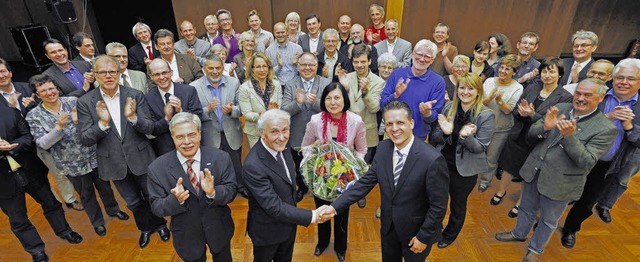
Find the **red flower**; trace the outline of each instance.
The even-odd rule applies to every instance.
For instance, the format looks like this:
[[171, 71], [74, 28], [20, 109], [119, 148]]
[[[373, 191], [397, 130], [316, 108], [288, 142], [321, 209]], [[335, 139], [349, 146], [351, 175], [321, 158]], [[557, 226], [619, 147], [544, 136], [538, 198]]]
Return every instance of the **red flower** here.
[[334, 159], [335, 155], [335, 153], [333, 152], [328, 152], [324, 155], [325, 159], [326, 160], [330, 160]]
[[343, 162], [345, 161], [345, 159], [342, 154], [338, 153], [336, 153], [336, 155], [337, 159]]
[[327, 167], [325, 165], [321, 165], [323, 166], [320, 166], [316, 169], [316, 173], [320, 176], [324, 177], [326, 175], [327, 171]]
[[355, 174], [353, 170], [352, 169], [348, 169], [350, 170], [347, 170], [346, 174], [348, 182], [349, 181], [353, 181], [355, 178]]

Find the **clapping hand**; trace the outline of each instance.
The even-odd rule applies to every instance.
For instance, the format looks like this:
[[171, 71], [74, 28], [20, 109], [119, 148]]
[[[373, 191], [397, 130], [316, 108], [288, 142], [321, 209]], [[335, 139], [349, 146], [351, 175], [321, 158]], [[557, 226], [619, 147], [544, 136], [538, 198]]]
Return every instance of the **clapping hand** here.
[[9, 107], [13, 108], [17, 108], [18, 104], [18, 99], [22, 93], [16, 92], [9, 94], [9, 99], [7, 100]]
[[215, 110], [219, 105], [220, 103], [220, 101], [216, 96], [209, 101], [208, 108], [209, 112], [211, 112]]
[[69, 121], [69, 114], [62, 112], [57, 119], [57, 123], [56, 128], [58, 131], [63, 131], [66, 125]]
[[174, 195], [177, 199], [180, 204], [189, 198], [189, 191], [185, 190], [182, 184], [183, 180], [181, 176], [177, 181], [176, 186], [170, 190], [170, 193]]
[[312, 90], [307, 94], [306, 98], [306, 102], [310, 104], [314, 104], [317, 100], [317, 90]]
[[302, 88], [296, 88], [296, 90], [295, 99], [297, 104], [303, 104], [306, 98], [306, 93], [304, 89]]
[[35, 93], [34, 93], [29, 97], [23, 97], [21, 103], [22, 101], [22, 105], [26, 108], [32, 103], [35, 101]]
[[475, 124], [469, 123], [462, 127], [459, 133], [459, 136], [465, 138], [471, 136], [475, 134], [477, 130], [477, 126]]
[[230, 103], [223, 105], [222, 106], [222, 110], [223, 114], [228, 114], [232, 112], [233, 106], [233, 102], [230, 102]]
[[406, 90], [408, 87], [409, 82], [410, 84], [410, 79], [405, 80], [401, 78], [396, 85], [395, 90], [394, 96], [395, 98], [399, 98]]
[[358, 85], [362, 93], [366, 93], [368, 90], [369, 79], [365, 77], [364, 77], [360, 79], [359, 78]]
[[570, 120], [564, 119], [557, 121], [557, 127], [560, 133], [563, 137], [566, 137], [572, 135], [576, 129], [576, 120], [574, 119]]
[[282, 55], [279, 53], [277, 54], [276, 55], [276, 60], [279, 67], [282, 67], [283, 65]]
[[518, 113], [523, 117], [531, 117], [535, 115], [535, 108], [533, 104], [534, 103], [527, 103], [529, 102], [525, 99], [522, 99], [521, 103], [519, 104], [518, 105]]
[[441, 114], [439, 114], [438, 117], [438, 122], [441, 129], [445, 135], [449, 135], [452, 133], [453, 129], [453, 123], [452, 119], [448, 119], [445, 115]]
[[556, 127], [558, 123], [558, 121], [564, 119], [566, 115], [562, 114], [559, 116], [557, 115], [559, 111], [557, 107], [553, 106], [551, 106], [547, 111], [547, 113], [544, 120], [544, 131], [548, 131]]
[[205, 192], [207, 196], [211, 196], [215, 195], [214, 180], [214, 178], [211, 172], [208, 168], [205, 168], [204, 171], [200, 171], [200, 188]]
[[423, 117], [431, 117], [432, 113], [432, 109], [433, 105], [437, 102], [437, 100], [434, 100], [426, 102], [421, 102], [419, 105], [419, 110]]
[[[292, 59], [292, 64], [295, 65], [298, 63], [298, 60], [301, 54], [300, 53], [296, 53]], [[313, 54], [316, 55], [318, 54]]]
[[193, 48], [187, 48], [186, 50], [186, 54], [187, 54], [191, 57], [195, 59], [196, 59], [196, 57], [195, 52]]
[[336, 68], [336, 72], [340, 83], [348, 92], [349, 90], [349, 82], [347, 76], [347, 71], [342, 68], [340, 63], [339, 62]]
[[172, 104], [171, 103], [167, 103], [164, 108], [165, 118], [165, 119], [167, 122], [171, 121], [174, 112], [174, 108]]
[[127, 97], [127, 98], [124, 109], [124, 115], [129, 121], [133, 121], [136, 117], [136, 100], [130, 97]]
[[269, 103], [268, 109], [279, 109], [279, 104], [277, 102], [273, 102], [273, 101]]
[[108, 126], [111, 119], [110, 114], [106, 105], [104, 101], [98, 101], [96, 104], [96, 110], [100, 123], [104, 126]]
[[72, 112], [71, 114], [72, 120], [74, 124], [78, 124], [78, 117], [77, 108], [75, 107], [72, 108]]
[[172, 94], [169, 98], [169, 103], [172, 104], [176, 113], [182, 112], [182, 107], [180, 98]]
[[9, 151], [15, 148], [20, 144], [17, 143], [11, 144], [7, 141], [3, 139], [0, 139], [0, 151]]

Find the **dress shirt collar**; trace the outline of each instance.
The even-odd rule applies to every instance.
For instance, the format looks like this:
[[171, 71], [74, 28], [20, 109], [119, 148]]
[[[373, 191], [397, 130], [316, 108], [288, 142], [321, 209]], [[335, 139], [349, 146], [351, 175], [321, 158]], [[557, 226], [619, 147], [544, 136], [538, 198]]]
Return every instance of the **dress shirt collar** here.
[[581, 63], [578, 63], [578, 62], [574, 60], [574, 63], [571, 68], [568, 69], [570, 70], [577, 64], [579, 65], [579, 69], [581, 70], [585, 68], [585, 66], [592, 60], [590, 57], [589, 59]]
[[[190, 159], [192, 159], [196, 161], [201, 163], [201, 150], [199, 147], [195, 155], [191, 158], [187, 158], [183, 156], [180, 152], [176, 150], [176, 154], [179, 162], [182, 166], [183, 165]], [[196, 173], [198, 172], [197, 170]]]
[[[605, 96], [610, 96], [614, 98], [620, 103], [626, 102], [629, 101], [633, 103], [633, 104], [637, 103], [639, 96], [639, 94], [637, 93], [635, 94], [630, 98], [624, 101], [621, 101], [615, 96], [614, 89], [612, 88], [607, 91]], [[606, 99], [605, 100], [606, 102]]]
[[415, 136], [412, 134], [411, 140], [409, 142], [403, 149], [398, 149], [397, 146], [394, 145], [394, 153], [397, 149], [398, 150], [404, 155], [402, 156], [407, 156], [411, 148], [413, 143], [414, 143]]
[[277, 158], [276, 158], [278, 153], [281, 153], [277, 151], [276, 151], [268, 146], [262, 139], [261, 137], [260, 140], [260, 141], [265, 148], [273, 157], [277, 162]]
[[4, 96], [6, 95], [7, 96], [16, 92], [16, 90], [12, 82], [11, 82], [10, 86], [10, 90], [9, 92], [1, 91], [0, 92]]
[[88, 58], [84, 56], [81, 54], [78, 55], [85, 61], [91, 63], [91, 62], [93, 58]]
[[597, 110], [598, 112], [598, 108], [597, 108], [591, 112], [580, 116], [575, 116], [574, 118], [574, 109], [571, 109], [570, 113], [569, 114], [569, 120], [576, 120], [576, 122], [580, 121], [581, 120], [589, 117], [595, 113]]
[[168, 91], [166, 92], [161, 89], [158, 86], [158, 90], [160, 93], [160, 95], [164, 102], [164, 97], [166, 93], [168, 93], [172, 95], [175, 95], [174, 88], [174, 83], [172, 82], [171, 81], [171, 85]]
[[103, 98], [114, 99], [117, 97], [119, 97], [120, 91], [120, 89], [118, 85], [118, 90], [116, 92], [113, 96], [110, 96], [107, 94], [101, 89], [100, 88], [100, 93]]
[[[224, 85], [226, 81], [224, 76], [222, 76], [221, 75], [220, 80], [218, 84], [218, 88]], [[211, 83], [208, 78], [208, 77], [205, 76], [205, 83], [207, 87], [215, 88]]]
[[329, 56], [325, 50], [324, 56], [325, 62], [326, 60], [337, 59], [338, 55], [338, 52], [340, 51], [336, 50], [333, 56]]

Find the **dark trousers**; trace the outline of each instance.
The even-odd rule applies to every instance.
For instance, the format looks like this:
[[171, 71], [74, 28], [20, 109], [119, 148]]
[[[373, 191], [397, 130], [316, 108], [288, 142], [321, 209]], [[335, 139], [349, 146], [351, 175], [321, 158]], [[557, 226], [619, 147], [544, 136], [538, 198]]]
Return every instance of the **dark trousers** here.
[[377, 146], [373, 146], [375, 147], [369, 147], [367, 148], [367, 152], [364, 158], [365, 162], [368, 164], [372, 164], [373, 159], [376, 153]]
[[29, 254], [36, 255], [45, 251], [45, 245], [36, 229], [30, 221], [27, 215], [27, 211], [24, 192], [19, 190], [12, 198], [6, 199], [0, 199], [0, 207], [4, 213], [8, 216], [11, 229], [15, 236], [16, 236], [23, 247]]
[[292, 257], [294, 246], [296, 234], [297, 230], [293, 230], [291, 234], [286, 241], [277, 244], [262, 246], [254, 246], [253, 251], [254, 258], [254, 262], [288, 262], [292, 261]]
[[[213, 261], [218, 262], [233, 262], [230, 248], [230, 244], [227, 244], [227, 246], [217, 253], [214, 253], [212, 249], [210, 249], [210, 251], [212, 255]], [[206, 262], [206, 252], [205, 250], [200, 258], [193, 260], [187, 260], [181, 257], [184, 261], [189, 262]]]
[[110, 215], [115, 215], [120, 209], [114, 195], [109, 182], [99, 179], [97, 170], [94, 170], [86, 174], [73, 177], [68, 175], [67, 177], [73, 185], [75, 190], [80, 194], [81, 201], [93, 227], [104, 225], [104, 220], [102, 212], [95, 193], [95, 189], [97, 189], [106, 211]]
[[149, 202], [149, 194], [147, 184], [147, 174], [137, 176], [129, 172], [123, 180], [113, 180], [114, 185], [127, 204], [127, 208], [133, 213], [135, 219], [136, 225], [141, 232], [151, 232], [163, 228], [166, 224], [166, 220], [156, 216], [151, 212]]
[[309, 189], [304, 182], [304, 179], [300, 172], [300, 165], [303, 158], [302, 154], [301, 152], [294, 149], [292, 151], [292, 156], [294, 161], [296, 173], [297, 173], [296, 180], [296, 184], [298, 187], [298, 191], [302, 191], [304, 193], [308, 192]]
[[236, 150], [233, 150], [229, 145], [224, 132], [220, 132], [221, 140], [220, 147], [219, 149], [224, 151], [228, 153], [231, 159], [233, 165], [236, 178], [237, 182], [237, 191], [244, 191], [245, 189], [244, 184], [244, 180], [242, 174], [242, 164], [241, 160], [242, 150], [242, 146]]
[[382, 258], [382, 262], [402, 262], [404, 257], [404, 262], [424, 262], [428, 256], [431, 250], [432, 246], [431, 244], [428, 244], [425, 250], [417, 254], [410, 250], [411, 247], [402, 244], [393, 224], [392, 223], [391, 229], [385, 234], [381, 232]]
[[[349, 207], [344, 211], [337, 215], [333, 218], [334, 232], [334, 250], [339, 253], [345, 254], [347, 249], [348, 227], [349, 211]], [[331, 223], [332, 222], [328, 221], [324, 223], [318, 224], [318, 245], [322, 248], [326, 248], [330, 242], [331, 232]], [[326, 201], [321, 199], [314, 196], [314, 201], [317, 208], [323, 205], [329, 205], [333, 202]]]
[[455, 170], [449, 169], [450, 177], [449, 189], [450, 201], [450, 213], [447, 225], [442, 233], [444, 242], [453, 242], [458, 236], [462, 229], [466, 218], [467, 202], [469, 196], [475, 186], [477, 179], [477, 175], [469, 177], [463, 177]]
[[592, 209], [602, 194], [605, 184], [605, 179], [606, 173], [612, 163], [611, 161], [598, 161], [587, 176], [587, 178], [582, 195], [579, 200], [574, 203], [567, 215], [562, 232], [575, 232], [580, 231], [583, 222], [593, 214]]
[[35, 159], [30, 164], [30, 168], [27, 174], [28, 179], [28, 183], [25, 187], [25, 192], [32, 196], [35, 201], [41, 205], [45, 217], [57, 236], [61, 237], [66, 235], [72, 231], [65, 217], [61, 203], [56, 199], [51, 190], [51, 186], [47, 177], [48, 173], [48, 170], [44, 164], [39, 159]]

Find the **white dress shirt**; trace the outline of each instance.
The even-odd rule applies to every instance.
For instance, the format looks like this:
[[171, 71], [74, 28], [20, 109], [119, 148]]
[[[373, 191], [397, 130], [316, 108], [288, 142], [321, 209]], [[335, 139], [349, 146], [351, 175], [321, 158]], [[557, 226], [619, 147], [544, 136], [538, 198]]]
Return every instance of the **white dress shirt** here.
[[173, 95], [175, 94], [174, 90], [174, 86], [173, 82], [172, 82], [170, 87], [168, 91], [166, 92], [159, 88], [158, 89], [159, 92], [163, 102], [166, 106], [166, 103], [165, 94], [168, 93], [171, 95]]
[[[109, 96], [100, 89], [101, 95], [109, 111], [110, 117], [111, 115], [111, 120], [115, 126], [116, 129], [119, 135], [122, 135], [121, 130], [121, 124], [120, 95], [120, 91], [118, 87], [118, 90], [113, 97]], [[103, 126], [99, 121], [99, 127], [103, 130], [109, 129], [109, 126]]]

